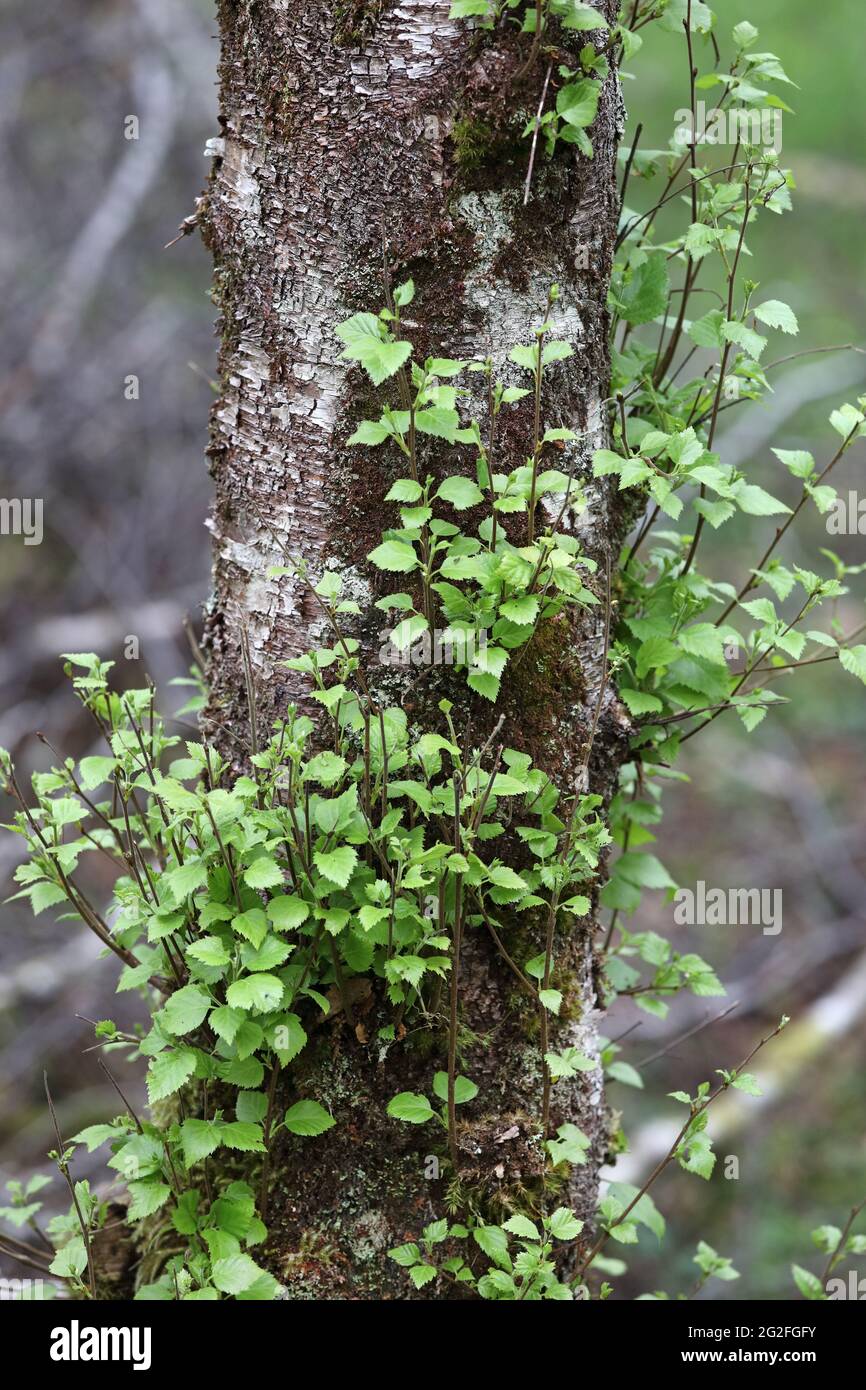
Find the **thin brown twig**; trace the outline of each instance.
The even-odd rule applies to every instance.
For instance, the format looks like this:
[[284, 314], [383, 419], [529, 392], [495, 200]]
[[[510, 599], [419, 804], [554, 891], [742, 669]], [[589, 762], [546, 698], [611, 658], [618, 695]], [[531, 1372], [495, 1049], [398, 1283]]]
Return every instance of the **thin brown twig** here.
[[[619, 1225], [626, 1221], [631, 1212], [661, 1174], [675, 1158], [694, 1121], [708, 1109], [718, 1097], [730, 1088], [733, 1081], [723, 1078], [717, 1087], [700, 1103], [691, 1107], [689, 1115], [666, 1154], [660, 1159], [643, 1185], [617, 1218], [614, 1224]], [[732, 1076], [739, 1075], [754, 1057], [760, 1051], [782, 1031], [788, 1020], [783, 1018], [774, 1030], [759, 1041], [735, 1069]], [[596, 1257], [610, 1238], [610, 1230], [602, 1231], [583, 1260], [574, 1281], [580, 1281]]]
[[842, 1255], [847, 1238], [855, 1221], [860, 1213], [866, 1206], [866, 1197], [852, 1208], [847, 1221], [835, 1248], [829, 1257], [821, 1279], [822, 1288], [826, 1287], [830, 1274]]
[[43, 1071], [44, 1088], [51, 1118], [57, 1141], [57, 1163], [69, 1189], [80, 1226], [86, 1254], [89, 1280], [92, 1300], [96, 1300], [96, 1279], [88, 1225], [85, 1221], [78, 1198], [75, 1185], [70, 1175], [68, 1164], [65, 1158], [65, 1148], [48, 1082], [47, 1072]]

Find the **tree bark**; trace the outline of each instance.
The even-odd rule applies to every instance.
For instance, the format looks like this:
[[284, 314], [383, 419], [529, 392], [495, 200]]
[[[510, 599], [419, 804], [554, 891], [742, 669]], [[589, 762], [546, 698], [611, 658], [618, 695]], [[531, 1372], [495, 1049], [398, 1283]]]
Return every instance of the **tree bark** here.
[[[248, 634], [259, 726], [265, 729], [306, 693], [301, 679], [281, 666], [321, 637], [321, 616], [302, 586], [265, 575], [286, 553], [305, 557], [315, 575], [334, 567], [364, 610], [382, 589], [365, 558], [393, 517], [382, 498], [401, 468], [398, 453], [345, 447], [357, 421], [390, 399], [339, 358], [334, 326], [350, 314], [383, 304], [383, 263], [395, 283], [412, 276], [417, 294], [404, 325], [417, 355], [492, 356], [500, 374], [519, 380], [505, 357], [543, 319], [549, 286], [559, 285], [555, 335], [571, 341], [576, 355], [554, 369], [545, 386], [544, 422], [584, 433], [556, 462], [584, 482], [590, 503], [575, 527], [603, 577], [606, 558], [615, 559], [624, 524], [608, 481], [592, 483], [589, 460], [607, 441], [608, 349], [607, 291], [619, 204], [615, 174], [622, 101], [615, 71], [605, 81], [589, 161], [567, 145], [550, 160], [536, 154], [528, 206], [523, 201], [530, 147], [521, 130], [541, 99], [548, 58], [526, 65], [532, 38], [506, 26], [488, 34], [449, 17], [449, 0], [219, 0], [221, 142], [199, 217], [215, 263], [214, 292], [220, 315], [220, 387], [212, 418], [214, 589], [205, 624], [211, 693], [204, 727], [240, 768], [250, 739], [240, 636]], [[312, 1094], [330, 1106], [338, 1125], [312, 1142], [283, 1133], [273, 1156], [267, 1258], [292, 1298], [448, 1297], [436, 1284], [418, 1294], [385, 1252], [446, 1212], [451, 1173], [440, 1134], [386, 1117], [387, 1100], [404, 1089], [429, 1093], [433, 1070], [444, 1068], [444, 1034], [412, 1024], [402, 1040], [384, 1049], [375, 1033], [394, 1013], [376, 988], [358, 981], [357, 1035], [338, 1011], [316, 1029], [311, 1044], [279, 1081], [278, 1106]], [[436, 703], [447, 691], [458, 723], [479, 747], [503, 713], [500, 743], [527, 751], [569, 796], [580, 788], [584, 750], [599, 705], [589, 776], [591, 789], [609, 798], [625, 753], [626, 716], [603, 680], [605, 601], [597, 607], [547, 622], [520, 660], [510, 663], [495, 712], [444, 668], [412, 669], [408, 677], [377, 663], [381, 620], [364, 616], [355, 630], [376, 696], [403, 705], [417, 729], [441, 727]], [[478, 1100], [462, 1108], [458, 1164], [461, 1190], [493, 1220], [542, 1193], [541, 1068], [537, 1014], [486, 930], [468, 932], [460, 972], [461, 1069], [480, 1085]], [[567, 935], [557, 929], [557, 974], [567, 999], [550, 1041], [598, 1057], [593, 931], [589, 921]], [[577, 1123], [592, 1140], [586, 1165], [575, 1169], [569, 1196], [581, 1216], [590, 1216], [608, 1131], [600, 1068], [554, 1087], [552, 1119]], [[497, 448], [501, 472], [522, 464], [531, 448], [531, 401], [510, 412]], [[522, 963], [543, 948], [543, 923], [514, 921], [503, 944]], [[560, 35], [549, 102], [559, 61], [575, 63], [586, 34]], [[434, 475], [442, 462], [435, 447], [424, 459]], [[614, 20], [615, 2], [598, 5]]]

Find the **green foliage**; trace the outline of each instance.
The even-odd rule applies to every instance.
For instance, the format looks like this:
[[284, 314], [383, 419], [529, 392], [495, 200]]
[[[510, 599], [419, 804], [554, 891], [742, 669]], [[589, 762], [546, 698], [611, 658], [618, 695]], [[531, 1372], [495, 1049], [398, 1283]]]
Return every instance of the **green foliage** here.
[[[654, 933], [624, 927], [647, 891], [671, 894], [677, 887], [651, 846], [681, 743], [730, 709], [751, 735], [778, 697], [771, 683], [827, 653], [866, 683], [866, 646], [813, 625], [816, 609], [843, 596], [852, 570], [827, 551], [830, 575], [783, 562], [777, 548], [805, 506], [828, 511], [836, 495], [826, 476], [866, 430], [866, 400], [843, 404], [828, 421], [836, 437], [823, 468], [804, 450], [773, 451], [801, 492], [793, 508], [721, 457], [714, 444], [721, 410], [769, 391], [768, 335], [798, 333], [796, 313], [740, 273], [757, 215], [786, 213], [793, 181], [775, 153], [744, 142], [735, 162], [711, 168], [697, 133], [686, 148], [622, 152], [629, 177], [649, 183], [661, 175], [687, 210], [679, 235], [658, 241], [655, 217], [624, 206], [609, 298], [613, 368], [608, 448], [595, 451], [591, 470], [648, 508], [604, 598], [611, 643], [601, 694], [611, 674], [631, 721], [631, 751], [612, 802], [561, 784], [523, 752], [458, 734], [447, 699], [433, 728], [411, 728], [405, 710], [374, 697], [351, 620], [363, 615], [335, 569], [316, 576], [294, 556], [269, 574], [304, 585], [323, 616], [328, 639], [285, 665], [307, 678], [318, 721], [291, 705], [237, 778], [214, 746], [168, 733], [150, 690], [112, 691], [109, 664], [81, 652], [64, 656], [74, 689], [102, 732], [107, 750], [36, 774], [25, 799], [8, 754], [0, 753], [0, 776], [19, 806], [11, 827], [29, 851], [15, 878], [36, 915], [61, 902], [122, 963], [118, 990], [138, 990], [153, 1004], [148, 1032], [130, 1037], [105, 1020], [95, 1030], [115, 1053], [148, 1060], [147, 1091], [160, 1123], [127, 1115], [83, 1131], [52, 1154], [73, 1195], [71, 1211], [50, 1224], [51, 1271], [81, 1297], [93, 1292], [88, 1255], [107, 1208], [68, 1174], [77, 1147], [110, 1149], [109, 1165], [129, 1187], [129, 1222], [168, 1232], [174, 1249], [140, 1300], [273, 1299], [280, 1286], [249, 1252], [265, 1242], [269, 1152], [279, 1129], [312, 1146], [340, 1121], [339, 1107], [305, 1094], [304, 1069], [315, 1025], [337, 1008], [354, 1024], [352, 985], [362, 976], [393, 1011], [377, 1038], [385, 1056], [405, 1022], [429, 1028], [443, 980], [451, 986], [463, 931], [500, 930], [502, 917], [547, 922], [545, 949], [510, 965], [538, 1008], [544, 1095], [532, 1138], [546, 1162], [541, 1186], [497, 1225], [467, 1202], [464, 1222], [437, 1221], [389, 1254], [418, 1289], [457, 1282], [494, 1301], [589, 1298], [586, 1273], [624, 1268], [601, 1250], [664, 1237], [664, 1220], [646, 1190], [610, 1183], [599, 1204], [594, 1242], [581, 1244], [582, 1222], [551, 1196], [592, 1147], [576, 1125], [550, 1126], [549, 1089], [601, 1068], [612, 1082], [640, 1088], [643, 1078], [606, 1039], [598, 1056], [549, 1045], [548, 1023], [566, 1004], [552, 943], [589, 915], [606, 848], [618, 847], [600, 898], [612, 915], [601, 975], [608, 1002], [623, 994], [659, 1017], [683, 988], [703, 998], [724, 992], [710, 966]], [[523, 344], [497, 344], [497, 357], [417, 359], [402, 312], [416, 297], [408, 279], [378, 312], [358, 312], [337, 327], [342, 359], [363, 371], [379, 395], [374, 417], [357, 421], [349, 445], [379, 451], [393, 514], [368, 562], [401, 582], [374, 606], [398, 617], [390, 640], [402, 652], [437, 628], [453, 641], [468, 690], [495, 705], [504, 676], [552, 618], [600, 603], [594, 565], [570, 525], [584, 508], [579, 434], [544, 422], [546, 393], [574, 352], [556, 332], [557, 286]], [[640, 0], [616, 26], [580, 0], [453, 0], [450, 15], [485, 30], [508, 24], [527, 36], [529, 66], [571, 32], [588, 35], [576, 67], [556, 66], [553, 103], [524, 128], [551, 158], [592, 157], [591, 129], [607, 73], [639, 52], [641, 27], [654, 20], [681, 40], [710, 32], [716, 18], [700, 0]], [[386, 1105], [389, 1120], [445, 1132], [456, 1179], [456, 1107], [485, 1104], [474, 1082], [457, 1071], [456, 1006], [448, 1025], [448, 1070], [434, 1073], [429, 1095], [401, 1091]], [[696, 90], [720, 89], [732, 109], [789, 110], [774, 88], [791, 84], [774, 54], [752, 52], [757, 30], [738, 24], [729, 68], [700, 75]], [[688, 1113], [665, 1161], [707, 1180], [715, 1168], [707, 1110], [728, 1089], [760, 1094], [747, 1063], [674, 1098]], [[777, 518], [775, 536], [738, 588], [700, 571], [702, 533]], [[520, 467], [502, 471], [496, 431], [524, 400], [533, 409]], [[78, 867], [93, 852], [114, 860], [118, 876], [104, 916], [82, 888]], [[3, 1218], [17, 1228], [34, 1225], [40, 1178], [12, 1185]], [[695, 1257], [701, 1280], [738, 1278], [730, 1263], [702, 1241]], [[815, 1235], [833, 1265], [864, 1239], [826, 1227]], [[719, 306], [694, 308], [697, 280], [714, 266], [724, 286]], [[277, 1076], [285, 1069], [297, 1096], [281, 1119], [273, 1112]], [[495, 845], [508, 828], [526, 851], [515, 869]], [[797, 1266], [793, 1275], [805, 1297], [824, 1297], [818, 1278]], [[208, 1162], [223, 1149], [251, 1182]], [[581, 1252], [575, 1277], [560, 1279], [567, 1247]], [[195, 681], [188, 711], [202, 708], [203, 693]]]
[[859, 1271], [854, 1273], [855, 1291], [850, 1290], [850, 1281], [838, 1274], [839, 1269], [853, 1257], [866, 1254], [866, 1234], [854, 1232], [852, 1229], [866, 1206], [866, 1199], [852, 1209], [843, 1230], [833, 1225], [822, 1225], [811, 1232], [812, 1243], [826, 1256], [823, 1270], [820, 1278], [813, 1272], [797, 1264], [791, 1266], [793, 1280], [802, 1297], [809, 1301], [827, 1301], [860, 1296]]
[[[351, 982], [357, 974], [371, 977], [401, 1016], [427, 1015], [431, 998], [451, 969], [455, 932], [533, 908], [579, 916], [589, 910], [589, 898], [567, 890], [590, 880], [608, 838], [593, 795], [577, 798], [560, 818], [560, 794], [550, 777], [517, 750], [470, 747], [456, 732], [447, 700], [440, 707], [445, 732], [411, 736], [403, 709], [375, 705], [352, 638], [343, 631], [341, 580], [330, 572], [311, 586], [336, 640], [288, 664], [308, 675], [330, 731], [324, 748], [311, 720], [290, 706], [267, 745], [250, 757], [252, 775], [231, 779], [222, 756], [206, 743], [169, 736], [149, 689], [114, 693], [107, 666], [88, 654], [66, 657], [76, 691], [104, 733], [109, 754], [65, 763], [33, 777], [33, 804], [25, 802], [9, 758], [2, 763], [8, 789], [20, 804], [13, 827], [31, 854], [16, 876], [36, 912], [61, 899], [122, 962], [118, 989], [139, 989], [155, 1001], [149, 1030], [141, 1039], [120, 1033], [110, 1020], [96, 1026], [114, 1050], [148, 1059], [147, 1090], [152, 1105], [182, 1094], [184, 1118], [156, 1124], [129, 1116], [82, 1131], [61, 1158], [66, 1173], [77, 1145], [111, 1148], [109, 1164], [129, 1186], [129, 1222], [165, 1221], [189, 1243], [186, 1258], [169, 1260], [161, 1278], [139, 1290], [138, 1298], [271, 1298], [279, 1286], [243, 1248], [261, 1244], [266, 1234], [251, 1186], [235, 1180], [214, 1188], [206, 1164], [221, 1149], [254, 1158], [267, 1153], [276, 1128], [271, 1099], [277, 1072], [303, 1054], [316, 1019], [337, 1004], [352, 1019]], [[453, 1139], [448, 1107], [474, 1101], [479, 1088], [454, 1068], [433, 1076], [434, 1109], [427, 1097], [404, 1092], [387, 1106], [390, 1117], [418, 1125], [434, 1117]], [[51, 1270], [83, 1293], [92, 1225], [79, 1231], [72, 1211]], [[81, 861], [93, 851], [115, 859], [118, 872], [106, 920], [77, 881]], [[282, 1125], [301, 1142], [313, 1142], [338, 1122], [320, 1101], [307, 1096], [290, 1105]], [[511, 581], [495, 590], [511, 615], [502, 619], [529, 637], [543, 611], [531, 588]], [[507, 816], [529, 848], [530, 866], [517, 873], [499, 859], [494, 843]], [[458, 512], [484, 495], [457, 473], [436, 490]], [[6, 1216], [19, 1225], [37, 1213], [33, 1185], [17, 1194]], [[555, 1162], [583, 1162], [580, 1134], [564, 1126]], [[540, 972], [539, 1008], [558, 1009], [561, 993], [549, 985], [550, 965]], [[224, 1083], [234, 1098], [228, 1111], [208, 1107], [208, 1084]], [[553, 1287], [545, 1250], [526, 1289]], [[486, 554], [521, 558], [502, 533]], [[540, 331], [535, 377], [538, 388], [544, 371], [545, 330]], [[554, 541], [529, 552], [533, 563], [558, 555]], [[379, 1030], [382, 1043], [394, 1042], [394, 1023]], [[433, 1275], [414, 1265], [417, 1287]], [[570, 568], [574, 552], [564, 549], [561, 570]], [[452, 425], [437, 417], [437, 439]], [[560, 1069], [573, 1059], [550, 1055]], [[264, 1174], [258, 1207], [268, 1198]], [[439, 362], [442, 374], [462, 365]]]
[[[582, 494], [570, 474], [544, 466], [545, 456], [577, 440], [575, 432], [559, 428], [543, 429], [538, 416], [526, 464], [506, 474], [496, 470], [492, 443], [499, 414], [531, 393], [540, 406], [546, 375], [573, 354], [570, 344], [551, 336], [553, 325], [549, 319], [536, 327], [532, 344], [513, 347], [508, 359], [529, 375], [530, 387], [508, 385], [494, 377], [491, 359], [469, 361], [429, 358], [422, 365], [411, 359], [411, 350], [394, 356], [384, 372], [380, 357], [355, 354], [375, 384], [396, 376], [402, 407], [385, 405], [379, 420], [361, 420], [348, 443], [395, 452], [408, 473], [395, 479], [385, 499], [399, 507], [399, 520], [367, 558], [382, 572], [413, 576], [418, 593], [396, 592], [377, 600], [378, 609], [401, 614], [390, 640], [400, 652], [438, 624], [453, 647], [470, 689], [494, 703], [506, 667], [514, 652], [531, 641], [540, 624], [569, 607], [593, 605], [598, 599], [583, 580], [596, 567], [561, 525], [568, 515], [583, 508]], [[466, 449], [474, 459], [475, 479], [455, 471], [438, 482], [423, 467], [424, 437], [455, 447], [457, 467], [465, 467]], [[470, 392], [450, 381], [473, 372], [482, 376], [490, 406], [487, 435], [477, 420], [461, 423], [458, 407]], [[409, 281], [395, 291], [393, 308], [383, 308], [376, 321], [381, 335], [390, 340], [400, 329], [399, 308], [415, 296]], [[545, 497], [557, 520], [536, 536], [537, 510]], [[526, 517], [523, 543], [513, 540], [503, 521], [510, 516]], [[344, 340], [354, 340], [357, 319], [372, 323], [371, 315], [356, 315], [338, 329]], [[473, 527], [460, 524], [461, 513], [486, 511]], [[547, 306], [552, 309], [558, 295], [554, 287]]]
[[[499, 1226], [471, 1221], [466, 1224], [436, 1221], [422, 1231], [419, 1244], [407, 1243], [388, 1252], [391, 1259], [407, 1270], [414, 1285], [419, 1289], [439, 1278], [444, 1285], [452, 1283], [470, 1285], [484, 1300], [509, 1301], [571, 1300], [575, 1295], [576, 1282], [564, 1283], [557, 1278], [554, 1254], [557, 1245], [574, 1242], [582, 1230], [582, 1224], [567, 1207], [559, 1207], [537, 1222], [516, 1213]], [[491, 1263], [480, 1279], [472, 1270], [458, 1243], [471, 1239]]]

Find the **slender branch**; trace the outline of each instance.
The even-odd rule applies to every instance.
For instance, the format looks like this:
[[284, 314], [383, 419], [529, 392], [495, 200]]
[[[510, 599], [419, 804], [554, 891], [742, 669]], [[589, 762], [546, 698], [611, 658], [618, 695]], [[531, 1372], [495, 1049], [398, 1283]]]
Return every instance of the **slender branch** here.
[[826, 1284], [833, 1269], [843, 1254], [846, 1241], [853, 1225], [860, 1213], [866, 1206], [866, 1197], [852, 1208], [847, 1221], [835, 1248], [829, 1257], [821, 1279], [822, 1288], [825, 1288]]
[[541, 119], [553, 67], [552, 62], [548, 66], [536, 115], [529, 162], [525, 183], [523, 203], [524, 207], [528, 205], [530, 194], [532, 177], [536, 155], [538, 137], [541, 127]]
[[75, 1185], [70, 1176], [68, 1164], [65, 1158], [65, 1147], [51, 1095], [48, 1082], [47, 1072], [43, 1071], [44, 1087], [50, 1114], [58, 1145], [57, 1156], [58, 1166], [68, 1186], [81, 1230], [86, 1254], [91, 1297], [96, 1301], [96, 1279], [88, 1225], [85, 1221], [78, 1198]]
[[[661, 1174], [676, 1157], [681, 1145], [697, 1118], [705, 1112], [717, 1098], [730, 1088], [732, 1080], [723, 1079], [714, 1091], [700, 1103], [691, 1107], [689, 1116], [679, 1131], [668, 1151], [659, 1161], [646, 1181], [616, 1220], [615, 1225], [622, 1224]], [[759, 1052], [783, 1030], [788, 1020], [783, 1018], [771, 1033], [760, 1039], [735, 1070], [734, 1075], [739, 1075], [754, 1057]], [[610, 1230], [601, 1233], [582, 1262], [574, 1282], [582, 1280], [585, 1273], [610, 1238]]]

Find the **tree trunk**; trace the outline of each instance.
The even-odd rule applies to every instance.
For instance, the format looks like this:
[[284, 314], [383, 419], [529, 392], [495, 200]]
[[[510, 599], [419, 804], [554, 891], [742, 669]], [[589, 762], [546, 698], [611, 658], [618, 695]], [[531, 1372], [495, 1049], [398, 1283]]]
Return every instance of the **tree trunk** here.
[[[442, 727], [436, 703], [447, 690], [457, 723], [479, 747], [503, 714], [498, 742], [528, 752], [568, 796], [580, 788], [584, 751], [598, 713], [589, 774], [590, 788], [609, 798], [624, 754], [627, 719], [603, 680], [605, 562], [616, 557], [623, 524], [608, 484], [590, 481], [591, 451], [607, 444], [608, 334], [606, 299], [619, 203], [614, 172], [622, 104], [615, 71], [606, 80], [592, 133], [593, 160], [564, 145], [551, 160], [536, 154], [528, 206], [523, 197], [531, 143], [521, 132], [540, 101], [549, 57], [527, 62], [533, 42], [511, 25], [489, 33], [448, 17], [451, 0], [220, 0], [222, 140], [199, 218], [215, 263], [214, 294], [220, 310], [220, 392], [212, 416], [214, 591], [205, 626], [212, 695], [204, 726], [240, 768], [249, 741], [241, 636], [248, 633], [259, 726], [265, 729], [305, 692], [303, 681], [280, 664], [317, 643], [322, 617], [301, 585], [266, 577], [285, 552], [306, 558], [314, 575], [335, 567], [363, 609], [382, 590], [366, 558], [394, 513], [382, 498], [400, 469], [398, 453], [345, 447], [357, 421], [389, 399], [339, 358], [334, 326], [356, 310], [377, 310], [384, 301], [383, 260], [394, 283], [413, 277], [417, 294], [404, 325], [417, 355], [491, 356], [501, 374], [519, 379], [506, 354], [543, 320], [549, 287], [559, 285], [555, 335], [572, 342], [576, 355], [557, 366], [545, 385], [544, 422], [585, 434], [556, 460], [587, 486], [589, 508], [575, 525], [598, 567], [599, 606], [549, 621], [507, 673], [495, 711], [444, 668], [412, 669], [407, 677], [377, 663], [381, 619], [360, 618], [356, 630], [375, 694], [404, 707], [417, 730]], [[444, 1067], [444, 1035], [412, 1023], [405, 1038], [386, 1049], [375, 1038], [394, 1008], [360, 982], [357, 1035], [338, 1011], [314, 1031], [312, 1043], [280, 1080], [280, 1106], [313, 1094], [331, 1108], [338, 1125], [312, 1142], [283, 1133], [273, 1156], [267, 1259], [293, 1298], [418, 1296], [385, 1251], [446, 1212], [452, 1174], [440, 1133], [386, 1117], [389, 1098], [404, 1089], [429, 1093], [432, 1072]], [[474, 927], [467, 935], [460, 971], [461, 1070], [478, 1082], [480, 1094], [461, 1116], [458, 1177], [477, 1208], [495, 1219], [542, 1185], [541, 1068], [537, 1013], [486, 930]], [[592, 921], [557, 939], [557, 981], [566, 999], [550, 1041], [598, 1057]], [[608, 1128], [599, 1068], [553, 1088], [552, 1124], [574, 1121], [592, 1141], [586, 1165], [575, 1169], [570, 1197], [580, 1215], [590, 1215]], [[525, 464], [532, 428], [531, 400], [510, 412], [498, 446], [501, 471]], [[543, 948], [543, 922], [511, 923], [504, 946], [521, 964]], [[548, 105], [559, 61], [575, 60], [588, 35], [559, 33]], [[436, 474], [439, 456], [434, 447], [424, 462]], [[612, 21], [615, 2], [599, 5]]]

